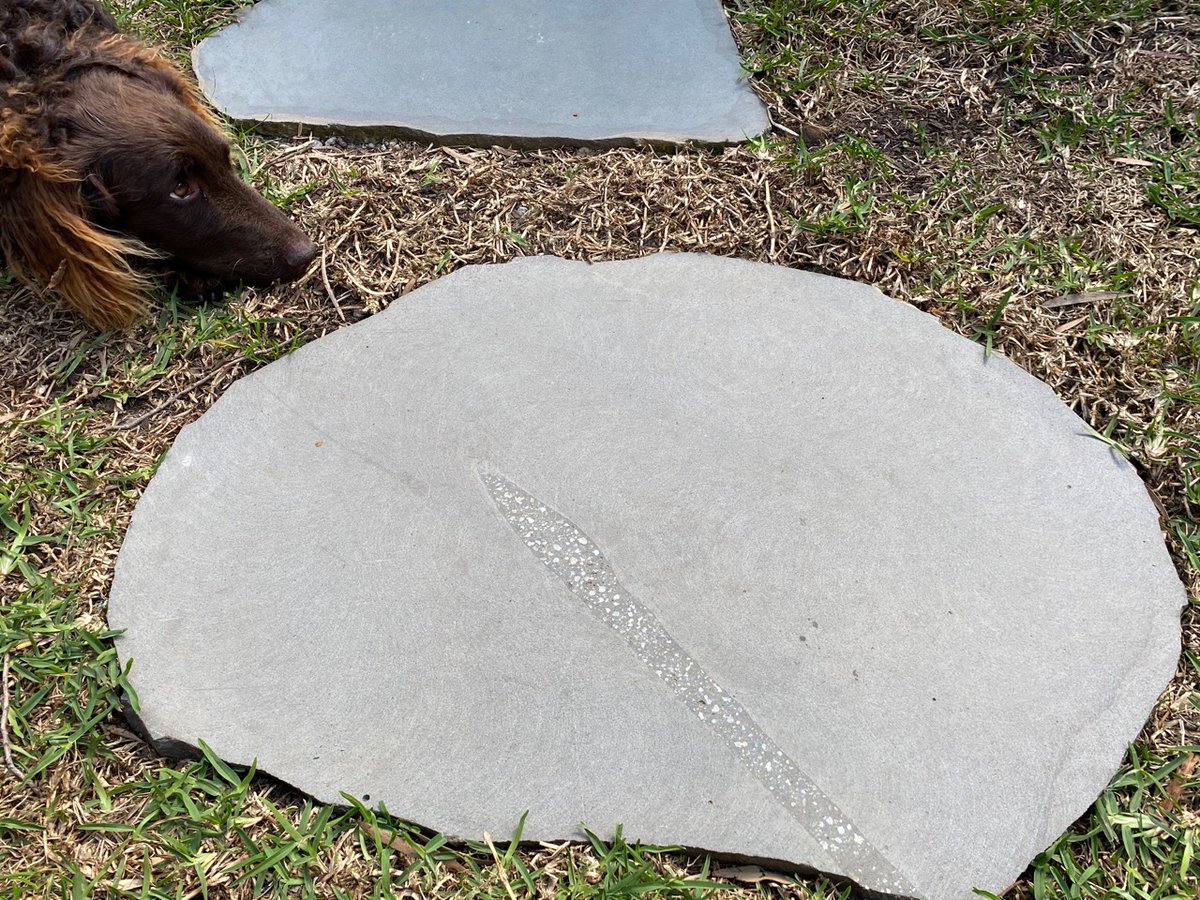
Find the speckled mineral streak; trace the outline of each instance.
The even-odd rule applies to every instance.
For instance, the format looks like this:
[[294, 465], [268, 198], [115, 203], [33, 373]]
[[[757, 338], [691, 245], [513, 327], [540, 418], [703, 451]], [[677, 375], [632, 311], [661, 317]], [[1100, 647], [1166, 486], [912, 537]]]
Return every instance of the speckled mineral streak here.
[[620, 583], [611, 565], [594, 542], [567, 518], [498, 473], [481, 470], [480, 477], [502, 515], [534, 556], [566, 583], [572, 593], [608, 627], [621, 636], [641, 662], [648, 666], [685, 706], [731, 748], [741, 763], [857, 883], [872, 889], [909, 897], [916, 891], [906, 878], [865, 839], [835, 803], [792, 761], [740, 703], [711, 678], [664, 627], [655, 614]]

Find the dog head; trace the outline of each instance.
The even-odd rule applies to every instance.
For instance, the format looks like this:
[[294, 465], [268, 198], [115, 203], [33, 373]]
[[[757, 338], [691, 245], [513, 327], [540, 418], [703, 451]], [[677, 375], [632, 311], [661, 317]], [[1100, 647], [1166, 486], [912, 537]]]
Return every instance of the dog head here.
[[[303, 275], [317, 252], [312, 242], [286, 217], [239, 178], [232, 163], [230, 145], [189, 85], [173, 67], [131, 39], [113, 34], [85, 54], [34, 109], [42, 121], [41, 148], [25, 154], [25, 166], [9, 167], [8, 225], [0, 225], [8, 261], [37, 284], [57, 290], [91, 322], [101, 327], [125, 326], [137, 315], [146, 284], [128, 263], [135, 256], [164, 256], [185, 282], [207, 293], [218, 287], [294, 280]], [[6, 140], [6, 150], [12, 157], [14, 144]]]
[[180, 103], [167, 76], [163, 83], [98, 66], [81, 75], [61, 116], [67, 125], [65, 142], [58, 152], [83, 179], [83, 194], [99, 223], [115, 231], [128, 234], [154, 249], [166, 253], [184, 273], [228, 284], [242, 282], [256, 286], [303, 276], [317, 249], [285, 216], [242, 181], [234, 169], [230, 143], [195, 104]]

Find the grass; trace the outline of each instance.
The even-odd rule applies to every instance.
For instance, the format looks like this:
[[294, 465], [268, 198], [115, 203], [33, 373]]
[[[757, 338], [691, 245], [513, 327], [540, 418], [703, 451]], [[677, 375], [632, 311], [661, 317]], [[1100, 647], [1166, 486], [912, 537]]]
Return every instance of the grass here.
[[[167, 297], [128, 335], [95, 335], [0, 275], [0, 655], [8, 660], [8, 728], [19, 779], [0, 773], [0, 897], [615, 897], [628, 895], [841, 898], [846, 889], [828, 881], [780, 876], [617, 840], [580, 845], [459, 847], [349, 800], [346, 809], [323, 808], [257, 772], [235, 772], [210, 755], [185, 763], [157, 759], [126, 727], [120, 709], [124, 680], [103, 615], [113, 562], [133, 506], [178, 429], [204, 411], [232, 380], [463, 265], [541, 252], [591, 260], [629, 257], [660, 249], [699, 250], [813, 269], [873, 283], [1032, 371], [1137, 466], [1161, 510], [1173, 557], [1190, 591], [1179, 670], [1111, 784], [1086, 815], [1038, 857], [1010, 896], [1043, 900], [1180, 900], [1199, 896], [1200, 649], [1200, 179], [1200, 12], [1182, 3], [1117, 0], [918, 2], [914, 0], [731, 0], [727, 5], [750, 74], [780, 128], [767, 138], [725, 151], [512, 151], [427, 148], [403, 143], [317, 146], [237, 134], [244, 175], [300, 220], [326, 251], [322, 266], [296, 288], [246, 292], [228, 306], [191, 310]], [[184, 60], [191, 44], [237, 14], [241, 0], [129, 0], [115, 5], [122, 22]]]

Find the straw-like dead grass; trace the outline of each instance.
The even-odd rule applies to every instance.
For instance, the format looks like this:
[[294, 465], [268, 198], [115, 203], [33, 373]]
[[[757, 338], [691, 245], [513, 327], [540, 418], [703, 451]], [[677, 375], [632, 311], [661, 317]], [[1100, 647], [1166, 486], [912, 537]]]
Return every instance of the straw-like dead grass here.
[[[258, 779], [238, 787], [212, 761], [191, 766], [157, 760], [110, 711], [120, 679], [102, 636], [105, 596], [123, 529], [154, 465], [182, 425], [199, 416], [231, 381], [302, 342], [365, 317], [455, 267], [541, 253], [596, 261], [663, 251], [700, 251], [807, 268], [874, 284], [1018, 361], [1130, 454], [1160, 507], [1171, 550], [1194, 602], [1200, 595], [1200, 173], [1200, 14], [1178, 3], [761, 2], [729, 3], [739, 40], [779, 129], [770, 140], [723, 150], [516, 151], [245, 138], [246, 164], [271, 196], [286, 203], [324, 249], [320, 264], [298, 287], [245, 294], [228, 308], [190, 314], [172, 304], [128, 334], [99, 339], [71, 316], [18, 288], [0, 291], [0, 513], [0, 595], [0, 650], [10, 658], [14, 763], [37, 774], [25, 785], [0, 773], [0, 885], [21, 896], [53, 896], [78, 882], [81, 895], [189, 895], [245, 897], [289, 890], [283, 871], [319, 896], [369, 896], [383, 883], [418, 894], [552, 894], [638, 870], [623, 852], [561, 846], [507, 857], [416, 851], [357, 812], [325, 820], [287, 790]], [[1200, 623], [1194, 604], [1183, 615], [1184, 657], [1113, 791], [1034, 870], [1017, 895], [1100, 897], [1122, 885], [1156, 899], [1200, 890], [1192, 854], [1200, 822], [1194, 770], [1200, 725], [1195, 696]], [[234, 3], [127, 3], [134, 24], [177, 41], [197, 34]], [[671, 877], [699, 872], [699, 861], [670, 856], [647, 863], [657, 893], [671, 893]], [[765, 882], [770, 896], [810, 896], [832, 888]], [[541, 871], [527, 890], [518, 867]]]

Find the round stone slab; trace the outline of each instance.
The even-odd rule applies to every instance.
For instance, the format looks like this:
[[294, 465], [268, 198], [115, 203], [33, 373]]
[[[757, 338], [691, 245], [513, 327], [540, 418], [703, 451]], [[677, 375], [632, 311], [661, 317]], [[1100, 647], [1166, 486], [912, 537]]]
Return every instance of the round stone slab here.
[[1038, 380], [871, 287], [787, 269], [703, 256], [665, 255], [594, 265], [543, 258], [462, 270], [241, 380], [175, 442], [138, 506], [118, 562], [109, 611], [149, 735], [166, 751], [207, 743], [227, 761], [258, 766], [326, 802], [348, 792], [452, 837], [510, 836], [527, 809], [526, 840], [578, 838], [580, 822], [606, 836], [621, 822], [628, 837], [832, 872], [884, 893], [941, 900], [1002, 889], [1101, 792], [1175, 668], [1183, 590], [1164, 547], [1155, 510], [1135, 472]]

